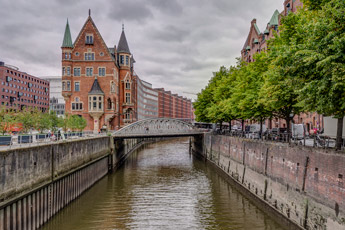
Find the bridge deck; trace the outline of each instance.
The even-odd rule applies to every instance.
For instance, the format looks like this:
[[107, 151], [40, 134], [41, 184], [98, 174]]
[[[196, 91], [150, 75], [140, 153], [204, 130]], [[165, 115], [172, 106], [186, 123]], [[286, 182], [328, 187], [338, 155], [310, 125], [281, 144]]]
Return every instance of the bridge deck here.
[[114, 134], [113, 137], [116, 138], [122, 139], [141, 138], [147, 138], [172, 137], [179, 137], [194, 136], [201, 135], [205, 133], [202, 131], [198, 131], [196, 132], [178, 133], [154, 133], [136, 134]]

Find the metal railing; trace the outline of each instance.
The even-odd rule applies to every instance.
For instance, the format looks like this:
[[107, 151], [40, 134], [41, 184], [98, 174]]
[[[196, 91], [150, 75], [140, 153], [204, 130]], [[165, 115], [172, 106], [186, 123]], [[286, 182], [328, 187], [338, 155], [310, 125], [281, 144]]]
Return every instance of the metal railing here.
[[86, 131], [82, 132], [70, 132], [62, 133], [54, 135], [50, 134], [29, 134], [9, 136], [0, 136], [0, 150], [5, 150], [24, 147], [27, 147], [43, 145], [51, 143], [63, 142], [72, 141], [78, 139], [86, 139], [94, 137], [100, 137], [110, 135], [107, 133], [94, 133], [91, 131]]
[[[288, 143], [298, 145], [311, 147], [326, 148], [336, 148], [336, 141], [329, 137], [318, 134], [307, 136], [304, 135], [303, 138], [297, 136], [290, 133], [275, 133], [265, 132], [261, 135], [257, 132], [253, 133], [237, 130], [231, 130], [233, 131], [225, 130], [218, 130], [211, 133], [218, 135], [223, 135], [242, 138], [247, 139], [254, 139], [266, 141], [271, 141], [275, 142]], [[345, 140], [343, 140], [342, 145], [342, 150], [345, 150]]]

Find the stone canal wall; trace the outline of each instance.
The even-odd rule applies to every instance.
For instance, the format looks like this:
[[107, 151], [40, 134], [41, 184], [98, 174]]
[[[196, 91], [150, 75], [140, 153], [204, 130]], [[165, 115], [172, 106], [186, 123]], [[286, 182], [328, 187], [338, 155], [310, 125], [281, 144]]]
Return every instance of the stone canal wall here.
[[128, 154], [145, 142], [141, 140], [119, 140], [115, 141], [110, 137], [85, 139], [26, 148], [9, 150], [0, 152], [0, 230], [25, 229], [37, 229], [45, 223], [60, 210], [84, 192], [110, 171], [118, 166]]
[[203, 140], [203, 149], [200, 148], [200, 139], [196, 141], [193, 150], [200, 153], [203, 157], [211, 162], [223, 172], [227, 174], [232, 181], [236, 183], [238, 188], [243, 190], [260, 203], [262, 207], [275, 212], [292, 229], [300, 228], [315, 229], [345, 229], [345, 189], [344, 185], [345, 165], [345, 154], [341, 154], [331, 150], [303, 147], [279, 143], [265, 142], [257, 140], [252, 140], [206, 134]]

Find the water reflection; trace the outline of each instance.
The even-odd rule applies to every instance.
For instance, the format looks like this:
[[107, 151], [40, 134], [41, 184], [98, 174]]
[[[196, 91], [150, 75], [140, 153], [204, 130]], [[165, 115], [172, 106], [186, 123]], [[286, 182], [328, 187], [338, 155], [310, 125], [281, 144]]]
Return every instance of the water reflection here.
[[261, 211], [228, 184], [224, 178], [219, 175], [202, 161], [196, 159], [188, 154], [188, 139], [166, 141], [150, 145], [131, 155], [124, 165], [115, 173], [106, 177], [75, 202], [65, 209], [43, 228], [47, 230], [64, 229], [84, 230], [89, 229], [186, 229], [270, 229], [284, 229]]

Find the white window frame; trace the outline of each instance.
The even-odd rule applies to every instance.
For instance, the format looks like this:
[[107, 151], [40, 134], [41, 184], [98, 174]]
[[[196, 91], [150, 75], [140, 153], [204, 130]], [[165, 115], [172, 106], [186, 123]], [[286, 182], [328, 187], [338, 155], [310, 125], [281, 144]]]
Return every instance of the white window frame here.
[[[81, 67], [74, 67], [73, 70], [73, 76], [78, 77], [82, 76], [81, 75]], [[75, 75], [75, 73], [76, 71], [74, 70], [78, 69], [79, 71], [79, 75]]]
[[[81, 90], [81, 86], [80, 81], [74, 81], [74, 91], [76, 92], [80, 92]], [[79, 85], [79, 90], [76, 90], [76, 83], [80, 84]]]
[[[86, 67], [85, 76], [90, 77], [94, 76], [93, 75], [93, 67]], [[88, 75], [88, 69], [92, 70], [91, 71], [91, 75]], [[90, 73], [90, 72], [89, 71], [89, 73]]]
[[[99, 67], [98, 70], [98, 76], [106, 76], [106, 67]], [[100, 70], [103, 69], [104, 69], [104, 75], [101, 75], [101, 74]]]
[[[94, 44], [94, 38], [93, 34], [91, 34], [87, 33], [85, 36], [85, 44]], [[88, 38], [90, 38], [92, 39], [89, 39], [89, 43], [88, 41]]]
[[125, 102], [126, 104], [130, 104], [131, 102], [131, 93], [126, 92], [125, 95]]

